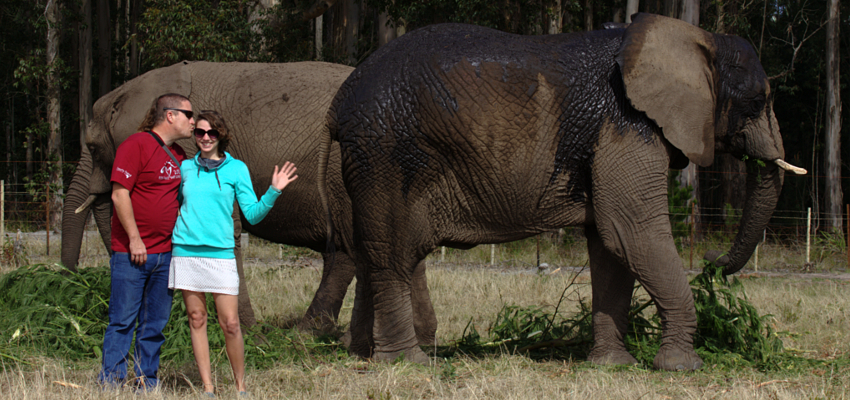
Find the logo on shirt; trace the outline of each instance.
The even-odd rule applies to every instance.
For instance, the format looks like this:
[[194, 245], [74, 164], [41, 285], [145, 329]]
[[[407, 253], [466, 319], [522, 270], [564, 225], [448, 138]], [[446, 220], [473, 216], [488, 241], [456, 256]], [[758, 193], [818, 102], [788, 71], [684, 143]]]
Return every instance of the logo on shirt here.
[[169, 160], [165, 164], [160, 171], [161, 176], [158, 178], [162, 180], [180, 179], [181, 176], [179, 166], [175, 165], [173, 161]]
[[119, 167], [116, 167], [116, 170], [124, 174], [125, 175], [125, 179], [128, 179], [133, 175], [123, 169]]

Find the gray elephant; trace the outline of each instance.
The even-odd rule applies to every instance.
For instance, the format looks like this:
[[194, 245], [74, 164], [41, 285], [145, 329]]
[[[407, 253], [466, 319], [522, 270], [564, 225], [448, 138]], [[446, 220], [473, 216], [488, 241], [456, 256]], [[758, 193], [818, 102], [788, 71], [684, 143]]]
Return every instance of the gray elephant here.
[[[99, 99], [94, 106], [94, 117], [89, 126], [86, 146], [68, 191], [63, 212], [62, 263], [73, 269], [77, 264], [85, 221], [92, 210], [106, 247], [110, 250], [111, 187], [109, 176], [118, 145], [136, 130], [152, 100], [162, 93], [173, 92], [189, 96], [195, 110], [214, 109], [224, 115], [234, 136], [228, 148], [231, 153], [248, 164], [255, 192], [264, 193], [269, 184], [274, 165], [282, 165], [287, 160], [297, 164], [299, 181], [287, 189], [266, 218], [256, 226], [241, 222], [238, 210], [234, 212], [235, 238], [239, 237], [242, 227], [253, 235], [278, 243], [307, 247], [323, 253], [324, 259], [335, 258], [334, 269], [324, 268], [321, 284], [302, 322], [302, 327], [329, 328], [338, 316], [345, 294], [354, 274], [354, 265], [344, 251], [327, 252], [326, 215], [318, 196], [316, 156], [328, 107], [339, 86], [353, 69], [346, 66], [316, 62], [281, 64], [182, 62], [171, 66], [154, 70], [130, 81]], [[333, 216], [346, 216], [334, 222], [342, 235], [351, 233], [346, 224], [350, 219], [350, 204], [342, 187], [340, 174], [328, 174]], [[251, 326], [255, 321], [243, 275], [240, 240], [236, 240], [240, 283], [240, 320]], [[197, 150], [192, 140], [178, 142], [191, 155]], [[330, 164], [339, 166], [338, 149], [334, 149]], [[336, 249], [343, 250], [339, 239]]]
[[[784, 148], [772, 107], [771, 87], [752, 47], [740, 37], [711, 34], [678, 20], [640, 13], [627, 28], [557, 35], [519, 36], [481, 27], [445, 23], [414, 30], [376, 51], [351, 74], [333, 100], [322, 157], [328, 156], [332, 139], [341, 144], [343, 180], [352, 202], [354, 241], [348, 245], [357, 266], [357, 289], [352, 326], [352, 353], [389, 361], [402, 354], [409, 360], [428, 362], [417, 341], [410, 284], [421, 260], [438, 246], [465, 247], [516, 240], [569, 225], [583, 225], [587, 237], [592, 283], [593, 346], [588, 361], [600, 364], [635, 364], [624, 343], [631, 295], [636, 279], [655, 301], [663, 324], [662, 343], [653, 365], [663, 370], [694, 370], [703, 364], [693, 347], [696, 318], [691, 291], [673, 240], [667, 211], [667, 169], [685, 167], [689, 160], [704, 167], [712, 164], [715, 151], [764, 161], [751, 169], [740, 231], [728, 255], [720, 260], [728, 274], [739, 270], [749, 258], [775, 207], [784, 177]], [[334, 169], [320, 160], [320, 176]]]

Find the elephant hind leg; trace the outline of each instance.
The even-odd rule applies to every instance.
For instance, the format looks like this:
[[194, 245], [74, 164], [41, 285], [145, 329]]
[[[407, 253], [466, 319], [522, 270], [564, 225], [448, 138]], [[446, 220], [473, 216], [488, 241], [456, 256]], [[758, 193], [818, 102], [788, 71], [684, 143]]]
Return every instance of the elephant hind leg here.
[[626, 350], [624, 339], [627, 332], [630, 303], [635, 280], [628, 270], [603, 244], [596, 227], [592, 225], [585, 228], [585, 232], [587, 239], [592, 286], [592, 318], [594, 345], [588, 357], [588, 361], [602, 365], [625, 365], [636, 364], [637, 360]]
[[344, 252], [339, 251], [334, 253], [323, 253], [323, 270], [321, 282], [305, 315], [298, 324], [298, 328], [302, 330], [317, 330], [321, 333], [330, 333], [336, 330], [337, 319], [349, 286], [354, 277], [355, 269], [353, 260]]

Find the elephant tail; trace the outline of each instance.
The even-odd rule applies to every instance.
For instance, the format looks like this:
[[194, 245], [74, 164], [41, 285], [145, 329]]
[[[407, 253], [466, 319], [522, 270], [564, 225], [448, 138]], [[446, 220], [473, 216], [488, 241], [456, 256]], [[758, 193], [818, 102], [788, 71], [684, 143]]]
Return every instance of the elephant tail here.
[[318, 191], [321, 203], [325, 212], [326, 220], [326, 247], [325, 252], [331, 254], [335, 253], [334, 226], [329, 198], [329, 176], [328, 169], [330, 153], [337, 127], [335, 108], [332, 103], [326, 116], [326, 120], [322, 127], [320, 143], [318, 149], [318, 170], [317, 175]]

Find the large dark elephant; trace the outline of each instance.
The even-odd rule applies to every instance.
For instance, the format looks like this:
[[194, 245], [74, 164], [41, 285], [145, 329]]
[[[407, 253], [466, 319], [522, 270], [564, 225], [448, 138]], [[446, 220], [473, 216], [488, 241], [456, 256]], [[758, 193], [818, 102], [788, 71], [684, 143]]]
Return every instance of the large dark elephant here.
[[[417, 342], [410, 283], [421, 260], [438, 246], [465, 247], [516, 240], [569, 225], [583, 225], [587, 237], [592, 283], [593, 346], [588, 360], [601, 364], [628, 364], [637, 362], [624, 345], [630, 301], [635, 279], [647, 290], [657, 306], [663, 324], [662, 343], [653, 365], [664, 370], [694, 370], [703, 364], [693, 347], [696, 318], [691, 291], [673, 240], [668, 216], [667, 169], [685, 167], [689, 160], [704, 167], [712, 164], [715, 151], [763, 161], [752, 165], [742, 223], [733, 247], [720, 261], [728, 274], [737, 271], [748, 260], [777, 202], [784, 175], [778, 164], [788, 169], [779, 128], [773, 112], [771, 87], [752, 47], [740, 37], [711, 34], [678, 20], [640, 13], [627, 28], [558, 35], [520, 36], [476, 26], [443, 23], [413, 31], [377, 50], [350, 75], [331, 104], [326, 152], [334, 139], [341, 145], [343, 179], [353, 207], [353, 257], [357, 266], [357, 288], [352, 327], [352, 353], [390, 361], [402, 354], [413, 361], [428, 361]], [[320, 163], [320, 174], [333, 169]]]
[[[239, 235], [242, 228], [256, 236], [278, 243], [307, 247], [323, 253], [323, 259], [335, 258], [334, 269], [324, 268], [321, 284], [302, 322], [302, 327], [318, 326], [325, 329], [337, 318], [348, 286], [354, 276], [354, 265], [344, 251], [327, 252], [326, 214], [317, 192], [317, 153], [328, 107], [339, 86], [354, 68], [346, 66], [316, 62], [280, 64], [181, 62], [171, 66], [151, 71], [126, 83], [99, 99], [95, 104], [87, 138], [79, 166], [68, 191], [63, 212], [62, 263], [73, 269], [77, 264], [85, 221], [92, 210], [106, 247], [110, 250], [111, 186], [109, 178], [117, 146], [136, 130], [153, 100], [160, 94], [174, 92], [189, 96], [195, 111], [210, 109], [217, 110], [225, 117], [233, 135], [228, 151], [248, 165], [256, 193], [264, 193], [269, 184], [274, 167], [288, 160], [297, 165], [299, 180], [286, 190], [265, 219], [256, 226], [240, 220], [238, 209], [234, 213], [236, 247], [240, 282], [240, 319], [250, 326], [255, 321], [244, 279]], [[346, 216], [334, 222], [341, 235], [350, 234], [350, 204], [341, 185], [339, 172], [327, 175], [333, 216]], [[191, 140], [177, 142], [191, 155], [197, 148]], [[330, 164], [339, 166], [339, 149], [334, 149]], [[336, 250], [343, 250], [342, 241], [337, 240]]]

